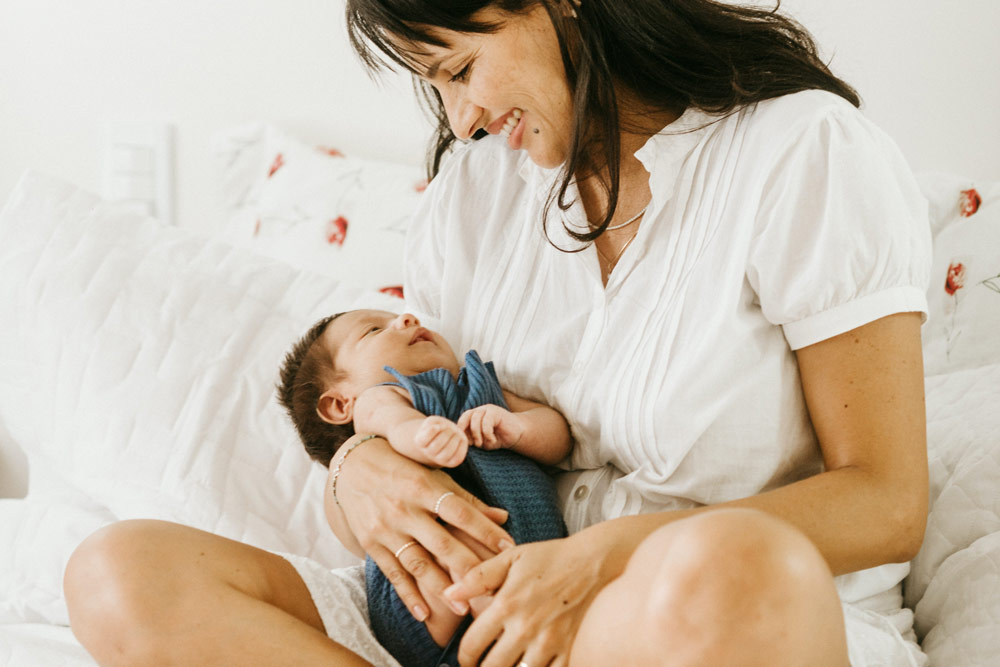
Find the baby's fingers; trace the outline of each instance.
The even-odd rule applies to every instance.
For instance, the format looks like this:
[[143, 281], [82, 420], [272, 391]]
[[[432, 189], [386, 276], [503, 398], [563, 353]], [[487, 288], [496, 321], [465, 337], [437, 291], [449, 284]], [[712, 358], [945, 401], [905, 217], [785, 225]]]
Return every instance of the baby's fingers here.
[[488, 449], [495, 449], [497, 444], [497, 438], [495, 432], [499, 419], [498, 415], [495, 411], [491, 410], [485, 412], [482, 422], [481, 432], [481, 436]]
[[470, 422], [468, 430], [473, 444], [477, 447], [482, 447], [483, 442], [482, 425], [485, 410], [480, 407], [470, 411]]

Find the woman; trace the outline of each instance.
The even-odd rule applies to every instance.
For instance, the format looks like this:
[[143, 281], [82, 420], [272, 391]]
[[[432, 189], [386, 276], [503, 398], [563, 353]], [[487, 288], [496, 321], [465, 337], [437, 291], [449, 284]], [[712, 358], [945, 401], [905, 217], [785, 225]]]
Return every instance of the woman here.
[[[441, 122], [433, 169], [454, 141], [496, 134], [458, 149], [429, 188], [410, 235], [407, 296], [459, 348], [474, 347], [494, 361], [515, 392], [551, 404], [568, 417], [577, 445], [559, 481], [570, 538], [510, 548], [501, 513], [471, 499], [443, 474], [404, 460], [379, 438], [344, 447], [333, 463], [327, 513], [339, 534], [353, 530], [419, 620], [429, 613], [421, 589], [463, 611], [476, 596], [493, 596], [461, 640], [462, 665], [815, 665], [922, 664], [898, 586], [924, 535], [927, 485], [920, 331], [929, 248], [925, 206], [895, 146], [858, 114], [854, 90], [825, 70], [804, 31], [777, 14], [696, 0], [610, 0], [456, 3], [348, 0], [352, 43], [370, 65], [388, 58], [415, 72]], [[112, 527], [85, 541], [68, 566], [66, 591], [75, 632], [99, 660], [132, 664], [168, 658], [180, 663], [392, 664], [370, 638], [356, 573], [335, 572], [178, 526], [135, 522]]]

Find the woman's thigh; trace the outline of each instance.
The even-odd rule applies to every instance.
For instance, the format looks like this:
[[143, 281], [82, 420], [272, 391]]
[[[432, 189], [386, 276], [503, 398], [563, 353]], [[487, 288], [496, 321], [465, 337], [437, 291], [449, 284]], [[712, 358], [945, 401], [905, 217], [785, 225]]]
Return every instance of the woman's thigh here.
[[344, 664], [366, 664], [326, 637], [322, 621], [305, 584], [290, 563], [278, 555], [193, 528], [160, 521], [126, 521], [106, 527], [83, 542], [68, 562], [64, 586], [73, 630], [82, 643], [103, 664], [308, 664], [336, 658]]
[[574, 644], [571, 664], [575, 666], [618, 664], [671, 665], [834, 665], [842, 667], [848, 664], [842, 608], [828, 566], [810, 541], [790, 525], [758, 511], [726, 509], [707, 512], [667, 525], [650, 535], [635, 552], [622, 576], [607, 586], [597, 597], [587, 613]]

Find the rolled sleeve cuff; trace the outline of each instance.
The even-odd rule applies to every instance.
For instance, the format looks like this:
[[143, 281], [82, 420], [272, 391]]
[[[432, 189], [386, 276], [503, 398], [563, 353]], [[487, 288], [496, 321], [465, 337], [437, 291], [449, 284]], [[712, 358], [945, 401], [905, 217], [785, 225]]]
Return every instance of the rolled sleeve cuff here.
[[796, 321], [783, 324], [783, 332], [788, 343], [793, 351], [838, 335], [892, 314], [907, 312], [920, 312], [923, 322], [927, 320], [928, 306], [925, 291], [913, 286], [899, 286], [873, 293]]

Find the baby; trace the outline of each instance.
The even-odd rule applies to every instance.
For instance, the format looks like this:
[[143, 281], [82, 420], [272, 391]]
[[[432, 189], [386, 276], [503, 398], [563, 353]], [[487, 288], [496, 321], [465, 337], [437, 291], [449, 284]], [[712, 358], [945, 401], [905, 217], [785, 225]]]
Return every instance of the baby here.
[[[550, 407], [501, 391], [508, 408], [489, 403], [464, 411], [456, 422], [439, 416], [427, 416], [416, 409], [409, 391], [403, 385], [407, 377], [441, 369], [456, 381], [460, 375], [459, 362], [447, 342], [438, 334], [421, 327], [415, 316], [372, 310], [356, 310], [328, 317], [315, 324], [295, 345], [282, 364], [279, 398], [291, 417], [310, 456], [327, 467], [338, 448], [356, 432], [383, 436], [397, 452], [426, 465], [451, 468], [463, 462], [469, 444], [486, 449], [509, 448], [542, 464], [555, 464], [568, 454], [571, 444], [569, 429], [562, 415]], [[484, 372], [496, 379], [491, 363], [483, 364], [473, 350], [465, 357], [470, 378]]]
[[[420, 326], [416, 316], [373, 310], [356, 310], [330, 316], [316, 323], [294, 346], [282, 363], [279, 399], [288, 412], [310, 457], [328, 467], [337, 449], [356, 432], [383, 436], [396, 451], [418, 462], [435, 467], [452, 468], [464, 462], [470, 444], [485, 450], [507, 448], [543, 464], [553, 464], [565, 458], [572, 446], [568, 425], [560, 413], [545, 405], [528, 400], [501, 389], [491, 363], [483, 363], [475, 351], [468, 352], [463, 369], [448, 343], [438, 334]], [[425, 626], [438, 646], [445, 645], [462, 620], [433, 595], [424, 595], [432, 609]]]

